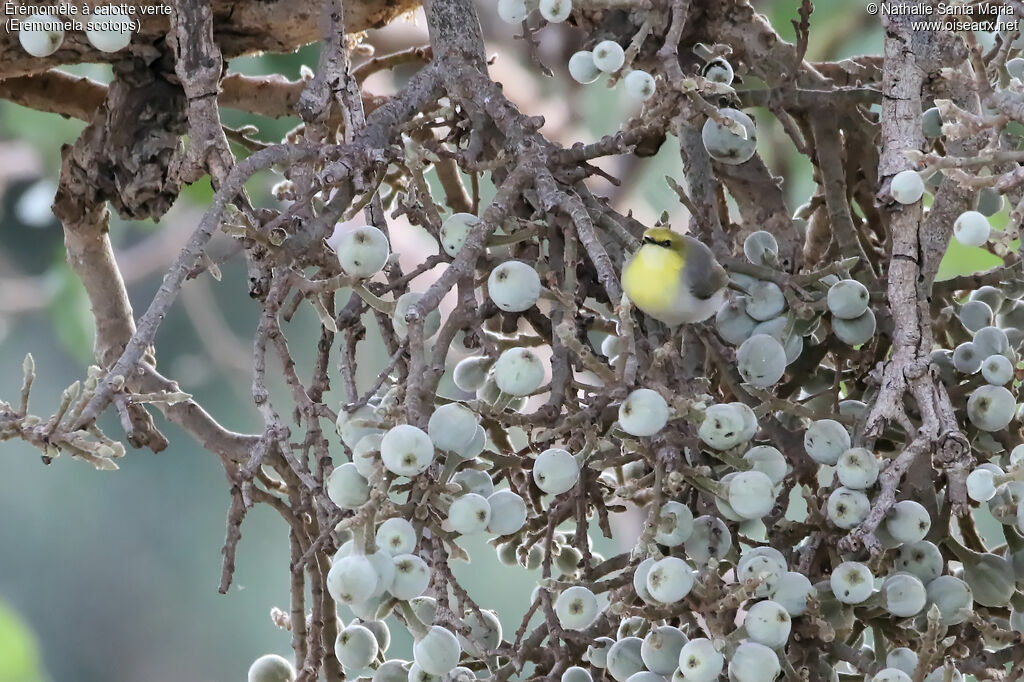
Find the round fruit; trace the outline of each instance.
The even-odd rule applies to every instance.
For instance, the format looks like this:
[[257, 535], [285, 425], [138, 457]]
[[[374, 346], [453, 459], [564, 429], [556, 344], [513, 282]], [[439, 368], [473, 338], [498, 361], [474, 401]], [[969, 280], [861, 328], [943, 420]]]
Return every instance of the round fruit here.
[[669, 556], [655, 562], [647, 573], [646, 584], [648, 592], [657, 601], [663, 603], [675, 603], [683, 599], [690, 591], [694, 584], [693, 572], [690, 566], [681, 558]]
[[256, 659], [249, 668], [247, 678], [248, 682], [294, 682], [296, 678], [296, 672], [290, 661], [276, 654], [267, 654]]
[[926, 591], [929, 603], [937, 606], [939, 610], [942, 624], [948, 626], [965, 622], [972, 608], [973, 598], [971, 590], [963, 580], [949, 575], [940, 575], [926, 585]]
[[366, 225], [344, 232], [335, 244], [335, 250], [340, 264], [345, 273], [353, 277], [366, 278], [372, 277], [384, 267], [390, 255], [390, 248], [387, 238], [382, 231], [373, 226]]
[[[540, 296], [541, 290], [540, 278], [536, 270], [528, 264], [521, 261], [510, 260], [503, 263], [492, 270], [488, 279], [488, 292], [489, 296], [499, 309], [508, 312], [519, 312], [526, 311], [534, 305]], [[568, 0], [553, 0], [560, 2], [568, 2]]]
[[526, 520], [527, 512], [525, 503], [519, 495], [509, 490], [499, 490], [491, 494], [488, 498], [488, 502], [491, 509], [491, 517], [487, 528], [488, 532], [501, 536], [516, 532], [523, 526]]
[[795, 572], [785, 572], [778, 578], [772, 598], [777, 603], [784, 607], [791, 617], [799, 616], [806, 612], [807, 604], [807, 598], [813, 593], [814, 589], [809, 579], [801, 573]]
[[826, 300], [830, 312], [836, 318], [852, 320], [861, 316], [867, 311], [870, 300], [868, 289], [860, 282], [852, 279], [845, 279], [835, 283], [829, 289]]
[[627, 636], [613, 643], [607, 653], [607, 672], [618, 682], [625, 682], [628, 678], [644, 669], [641, 653], [642, 647], [642, 641], [639, 637]]
[[871, 682], [912, 682], [910, 675], [902, 670], [895, 668], [885, 668], [871, 678]]
[[898, 617], [909, 617], [919, 614], [924, 608], [927, 601], [925, 586], [919, 578], [909, 573], [896, 573], [888, 576], [882, 584], [881, 591], [884, 608], [890, 613]]
[[554, 605], [555, 613], [562, 627], [571, 630], [582, 630], [590, 626], [599, 615], [600, 609], [596, 596], [586, 587], [575, 585], [566, 589], [559, 594]]
[[693, 531], [693, 515], [688, 507], [679, 502], [671, 500], [663, 504], [659, 512], [656, 524], [655, 541], [660, 544], [672, 547], [682, 544], [689, 538]]
[[765, 445], [752, 447], [742, 458], [752, 465], [753, 470], [759, 471], [767, 475], [774, 485], [780, 484], [785, 477], [789, 469], [786, 459], [778, 449], [773, 446]]
[[427, 433], [412, 425], [402, 424], [390, 429], [384, 436], [380, 445], [381, 458], [388, 471], [400, 476], [413, 477], [425, 471], [433, 461], [435, 453], [434, 445]]
[[382, 522], [378, 528], [375, 537], [376, 544], [379, 549], [393, 555], [411, 553], [416, 547], [416, 532], [412, 524], [406, 519], [399, 517], [393, 517]]
[[959, 318], [961, 322], [968, 331], [975, 332], [982, 328], [993, 324], [994, 315], [990, 306], [982, 300], [970, 300], [962, 305], [959, 312]]
[[641, 657], [648, 670], [659, 675], [670, 676], [678, 666], [680, 651], [688, 639], [678, 627], [663, 625], [652, 629], [644, 639], [641, 648]]
[[[455, 257], [462, 248], [472, 229], [482, 221], [475, 215], [468, 213], [454, 213], [443, 221], [440, 231], [440, 241], [443, 249], [450, 256]], [[499, 14], [503, 3], [515, 5], [522, 4], [522, 0], [499, 0]], [[519, 23], [520, 20], [510, 23]]]
[[395, 598], [402, 600], [409, 600], [422, 595], [429, 585], [430, 579], [430, 569], [422, 558], [413, 554], [401, 554], [393, 557], [394, 575], [393, 581], [388, 589]]
[[844, 343], [853, 347], [865, 344], [874, 336], [877, 326], [875, 315], [869, 307], [861, 316], [849, 320], [833, 317], [832, 325], [835, 335]]
[[[406, 292], [397, 298], [395, 309], [392, 315], [392, 324], [396, 333], [399, 337], [404, 338], [408, 332], [408, 324], [406, 317], [411, 307], [422, 298], [423, 294], [416, 292]], [[423, 338], [427, 339], [433, 336], [440, 329], [440, 312], [435, 309], [428, 312], [423, 322]]]
[[705, 565], [712, 559], [722, 560], [732, 546], [732, 537], [728, 527], [721, 519], [707, 515], [695, 518], [693, 532], [684, 544], [686, 554], [697, 565]]
[[378, 586], [378, 574], [374, 566], [367, 557], [360, 555], [349, 555], [341, 557], [335, 557], [327, 576], [326, 581], [328, 592], [335, 601], [340, 603], [349, 604], [366, 601], [372, 597]]
[[643, 388], [632, 391], [619, 406], [619, 425], [622, 430], [631, 435], [639, 437], [651, 436], [662, 430], [667, 423], [669, 416], [669, 410], [667, 402], [658, 392], [651, 389]]
[[916, 501], [910, 500], [903, 500], [893, 505], [891, 509], [887, 512], [885, 522], [886, 528], [892, 537], [898, 541], [907, 544], [912, 544], [923, 540], [931, 526], [931, 518], [925, 507]]
[[756, 151], [756, 130], [754, 122], [748, 115], [741, 111], [729, 108], [719, 109], [719, 114], [739, 123], [746, 130], [746, 136], [742, 137], [710, 118], [705, 123], [702, 129], [702, 141], [709, 155], [715, 160], [728, 165], [739, 165], [751, 159]]
[[925, 190], [925, 185], [920, 175], [916, 172], [912, 170], [905, 170], [898, 173], [891, 179], [890, 192], [893, 198], [898, 202], [905, 205], [913, 204], [919, 201], [923, 195]]
[[570, 15], [572, 8], [572, 4], [571, 0], [540, 0], [539, 5], [539, 10], [544, 19], [551, 23], [560, 23], [566, 20]]
[[987, 218], [981, 213], [977, 211], [966, 211], [959, 216], [954, 223], [953, 229], [955, 238], [962, 244], [968, 246], [979, 247], [984, 245], [988, 239], [991, 231], [991, 226]]
[[739, 372], [744, 381], [752, 385], [762, 388], [770, 387], [777, 383], [784, 375], [787, 364], [787, 359], [785, 349], [781, 343], [773, 337], [766, 334], [755, 334], [742, 343], [736, 354], [736, 361]]
[[715, 320], [716, 329], [725, 342], [735, 346], [740, 345], [752, 335], [754, 329], [759, 323], [746, 313], [747, 297], [741, 296], [732, 300], [718, 310]]
[[57, 51], [64, 41], [65, 34], [61, 20], [46, 12], [35, 12], [23, 22], [19, 30], [19, 41], [23, 49], [32, 56], [39, 57], [47, 57]]
[[426, 635], [416, 642], [413, 649], [415, 662], [424, 671], [432, 675], [445, 675], [451, 671], [457, 666], [461, 653], [461, 649], [457, 637], [451, 632], [443, 627], [434, 625], [430, 627]]
[[864, 448], [850, 448], [841, 455], [836, 465], [836, 473], [841, 484], [847, 488], [858, 490], [864, 490], [875, 484], [880, 471], [880, 462], [873, 452]]
[[777, 649], [783, 646], [788, 641], [791, 629], [791, 617], [787, 610], [780, 604], [774, 601], [767, 600], [756, 603], [748, 609], [744, 618], [743, 624], [750, 639], [773, 649]]
[[698, 435], [703, 442], [717, 450], [727, 450], [749, 439], [744, 439], [744, 415], [732, 404], [714, 404], [706, 408], [704, 418], [698, 430]]
[[542, 452], [534, 461], [533, 472], [533, 478], [536, 484], [543, 492], [554, 495], [558, 495], [566, 492], [576, 485], [580, 472], [580, 467], [574, 456], [566, 450], [558, 448], [551, 448]]
[[767, 515], [775, 505], [775, 497], [772, 480], [765, 474], [759, 471], [753, 470], [740, 472], [727, 483], [727, 500], [731, 508], [744, 519], [760, 519]]
[[983, 358], [971, 340], [960, 344], [954, 349], [952, 359], [954, 368], [958, 371], [967, 374], [975, 374], [981, 367]]
[[452, 529], [459, 534], [466, 535], [481, 533], [485, 531], [490, 520], [491, 509], [487, 499], [481, 495], [473, 493], [467, 493], [453, 501], [448, 512], [448, 522]]
[[486, 356], [471, 356], [459, 361], [453, 372], [453, 381], [459, 389], [471, 393], [476, 391], [483, 386], [487, 378], [487, 374], [493, 364], [493, 360]]
[[922, 131], [925, 137], [929, 139], [934, 139], [942, 136], [942, 119], [938, 107], [932, 107], [923, 112], [922, 117]]
[[690, 639], [680, 650], [678, 665], [683, 677], [686, 682], [712, 682], [718, 679], [724, 667], [725, 660], [723, 656], [714, 646], [711, 640], [704, 638]]
[[619, 70], [623, 66], [625, 59], [625, 54], [623, 48], [616, 42], [612, 40], [605, 40], [598, 43], [593, 49], [593, 60], [596, 67], [606, 73], [612, 73]]
[[377, 656], [379, 646], [376, 638], [370, 630], [362, 625], [354, 624], [344, 628], [338, 633], [334, 648], [337, 659], [347, 671], [357, 671], [368, 667]]
[[584, 668], [577, 666], [570, 666], [561, 674], [560, 682], [593, 682], [593, 679], [589, 671]]
[[990, 217], [1000, 212], [1004, 206], [1004, 197], [999, 191], [993, 188], [984, 188], [979, 191], [977, 211], [986, 217]]
[[992, 432], [999, 431], [1007, 427], [1014, 416], [1017, 406], [1013, 394], [1003, 386], [989, 385], [977, 387], [968, 400], [967, 409], [968, 417], [972, 424], [982, 431]]
[[609, 651], [615, 640], [608, 637], [599, 637], [594, 640], [594, 643], [589, 645], [587, 650], [586, 657], [595, 668], [603, 669], [607, 667], [607, 659]]
[[326, 489], [329, 498], [341, 509], [355, 509], [369, 500], [369, 483], [358, 471], [355, 464], [348, 462], [334, 469], [326, 481]]
[[898, 570], [907, 572], [917, 576], [926, 586], [942, 573], [945, 563], [940, 551], [937, 546], [929, 541], [921, 541], [901, 546], [897, 550], [894, 565]]
[[706, 63], [702, 69], [702, 76], [709, 81], [726, 85], [731, 85], [734, 79], [734, 71], [730, 63], [724, 59], [719, 57], [713, 59]]
[[830, 585], [833, 593], [840, 602], [847, 604], [858, 604], [866, 600], [872, 594], [874, 577], [866, 565], [858, 562], [846, 561], [838, 565], [833, 571], [830, 578]]
[[438, 449], [451, 452], [460, 452], [466, 449], [476, 436], [478, 423], [478, 415], [461, 403], [454, 402], [440, 406], [432, 413], [428, 423], [427, 433], [434, 446]]
[[774, 651], [765, 645], [750, 641], [743, 641], [735, 650], [728, 664], [729, 678], [735, 682], [763, 682], [773, 680], [777, 677], [781, 669], [778, 657]]
[[594, 61], [594, 55], [592, 51], [583, 50], [575, 52], [570, 58], [568, 64], [569, 73], [573, 79], [582, 84], [588, 84], [597, 80], [600, 76], [602, 72], [596, 65]]
[[473, 469], [463, 469], [456, 473], [452, 478], [452, 482], [461, 486], [464, 491], [478, 494], [488, 498], [494, 491], [493, 481], [487, 472]]
[[983, 377], [990, 385], [1003, 386], [1010, 382], [1014, 376], [1014, 369], [1013, 364], [1008, 358], [1003, 355], [992, 355], [983, 362], [981, 369]]
[[859, 490], [853, 490], [843, 487], [838, 487], [830, 495], [827, 502], [827, 511], [829, 519], [839, 528], [851, 529], [863, 522], [867, 517], [870, 510], [870, 501], [866, 495]]
[[493, 370], [494, 379], [499, 389], [504, 393], [515, 396], [528, 396], [542, 385], [544, 378], [544, 367], [539, 357], [532, 351], [527, 348], [511, 348], [502, 352], [495, 364]]
[[654, 77], [645, 71], [639, 70], [631, 70], [624, 79], [624, 86], [626, 94], [633, 99], [641, 101], [645, 101], [651, 98], [656, 92], [656, 83]]
[[529, 13], [525, 0], [498, 0], [497, 10], [500, 18], [507, 23], [512, 24], [519, 24], [524, 21]]
[[886, 668], [894, 668], [902, 671], [911, 676], [918, 665], [918, 654], [911, 649], [904, 647], [898, 647], [890, 651], [887, 656], [885, 662]]
[[813, 460], [822, 464], [835, 465], [843, 453], [851, 447], [851, 437], [846, 428], [840, 423], [831, 419], [822, 419], [814, 422], [807, 428], [804, 438], [804, 444], [806, 452]]
[[133, 20], [129, 13], [120, 8], [111, 7], [108, 14], [87, 21], [84, 28], [87, 39], [93, 46], [102, 51], [110, 53], [118, 51], [128, 46], [132, 40]]

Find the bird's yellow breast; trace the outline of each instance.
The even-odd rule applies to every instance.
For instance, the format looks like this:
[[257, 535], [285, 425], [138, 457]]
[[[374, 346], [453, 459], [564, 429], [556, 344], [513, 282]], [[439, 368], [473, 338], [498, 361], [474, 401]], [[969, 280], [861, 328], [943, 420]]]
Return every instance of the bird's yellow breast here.
[[624, 269], [622, 283], [624, 291], [634, 304], [645, 311], [659, 311], [672, 309], [678, 289], [680, 271], [683, 266], [683, 259], [677, 252], [660, 246], [647, 244], [641, 247]]

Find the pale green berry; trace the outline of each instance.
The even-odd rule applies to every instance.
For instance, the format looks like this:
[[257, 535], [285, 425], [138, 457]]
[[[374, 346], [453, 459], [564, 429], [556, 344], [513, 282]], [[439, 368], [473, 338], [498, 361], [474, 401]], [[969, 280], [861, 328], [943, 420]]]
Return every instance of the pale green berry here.
[[329, 498], [341, 509], [356, 509], [369, 500], [369, 483], [358, 471], [355, 464], [348, 462], [334, 469], [326, 481], [326, 490]]
[[645, 637], [641, 646], [641, 657], [648, 670], [659, 675], [671, 675], [677, 668], [681, 649], [688, 639], [678, 627], [663, 625], [652, 629]]
[[841, 602], [847, 604], [858, 604], [866, 600], [872, 594], [874, 577], [867, 566], [859, 562], [847, 561], [838, 565], [833, 571], [830, 577], [830, 586], [835, 597]]
[[647, 589], [647, 577], [656, 560], [649, 557], [639, 563], [634, 570], [632, 578], [632, 583], [637, 596], [646, 603], [655, 603], [654, 599]]
[[781, 669], [778, 657], [772, 649], [762, 644], [751, 641], [744, 641], [737, 647], [729, 661], [728, 670], [730, 679], [736, 682], [764, 682], [774, 680], [778, 675]]
[[352, 449], [352, 462], [359, 474], [368, 479], [374, 474], [377, 463], [380, 461], [380, 444], [383, 437], [383, 433], [373, 433], [362, 437]]
[[992, 608], [1006, 608], [1016, 592], [1016, 577], [1012, 561], [992, 553], [988, 553], [963, 557], [963, 578], [972, 591], [974, 602]]
[[997, 190], [993, 188], [984, 188], [979, 192], [977, 211], [986, 217], [990, 217], [1002, 211], [1005, 202], [1002, 194]]
[[611, 647], [616, 641], [608, 637], [597, 637], [592, 644], [588, 646], [586, 657], [595, 668], [603, 669], [607, 667], [607, 658]]
[[909, 617], [919, 614], [924, 608], [927, 601], [925, 586], [919, 578], [909, 573], [896, 573], [888, 576], [884, 581], [880, 590], [884, 608], [891, 614], [898, 617]]
[[970, 588], [963, 580], [949, 575], [940, 575], [926, 585], [926, 590], [929, 603], [937, 606], [940, 613], [940, 621], [943, 625], [950, 626], [964, 622], [971, 611], [974, 599]]
[[491, 508], [491, 516], [487, 530], [491, 533], [501, 536], [510, 534], [519, 530], [525, 524], [527, 512], [525, 503], [519, 495], [509, 490], [500, 490], [495, 492], [488, 497], [488, 502]]
[[[521, 312], [529, 309], [535, 304], [541, 294], [541, 285], [540, 278], [536, 270], [528, 264], [521, 261], [510, 260], [499, 265], [491, 271], [488, 280], [488, 295], [498, 308], [507, 312]], [[553, 0], [560, 2], [568, 2], [568, 0]]]
[[400, 517], [393, 517], [382, 522], [378, 528], [375, 537], [376, 543], [379, 549], [393, 556], [410, 553], [415, 549], [417, 537], [415, 529], [409, 521]]
[[983, 378], [991, 385], [1003, 386], [1010, 382], [1014, 376], [1014, 369], [1013, 364], [1008, 358], [1003, 355], [992, 355], [983, 362], [981, 369]]
[[848, 489], [863, 490], [869, 488], [876, 482], [880, 471], [881, 463], [874, 453], [865, 448], [850, 448], [841, 455], [836, 465], [836, 473], [841, 484]]
[[405, 667], [406, 661], [399, 659], [390, 659], [381, 664], [374, 672], [372, 678], [372, 682], [408, 682], [409, 674]]
[[[464, 245], [470, 233], [475, 226], [480, 223], [480, 219], [475, 215], [468, 213], [454, 213], [443, 221], [440, 231], [440, 241], [443, 249], [450, 256], [455, 257]], [[502, 4], [511, 5], [522, 5], [522, 0], [499, 0], [499, 13]]]
[[479, 418], [477, 414], [461, 403], [455, 402], [440, 406], [432, 413], [428, 423], [427, 433], [436, 448], [445, 451], [460, 452], [467, 448], [476, 435]]
[[886, 515], [885, 522], [887, 529], [894, 539], [902, 543], [911, 544], [923, 540], [931, 526], [931, 518], [925, 507], [914, 500], [903, 500], [893, 505]]
[[583, 630], [590, 626], [598, 616], [600, 611], [599, 605], [596, 597], [591, 590], [583, 586], [575, 585], [564, 590], [560, 593], [555, 601], [554, 610], [561, 626], [566, 629], [573, 630]]
[[631, 70], [624, 79], [624, 86], [626, 93], [630, 98], [641, 101], [645, 101], [651, 98], [656, 92], [656, 83], [654, 78], [648, 72], [641, 70]]
[[775, 505], [775, 498], [772, 481], [767, 475], [759, 471], [753, 470], [740, 472], [727, 483], [727, 500], [731, 508], [744, 519], [760, 519], [767, 515]]
[[834, 317], [832, 321], [833, 333], [844, 343], [853, 347], [865, 344], [874, 336], [877, 326], [876, 319], [873, 312], [869, 307], [861, 316], [848, 320]]
[[795, 572], [786, 572], [779, 576], [772, 596], [772, 600], [784, 607], [791, 617], [800, 616], [806, 612], [807, 604], [807, 598], [813, 593], [814, 589], [809, 579], [801, 573]]
[[912, 675], [918, 664], [918, 654], [911, 649], [904, 647], [898, 647], [890, 651], [887, 656], [885, 662], [886, 668], [894, 668], [900, 670], [909, 675]]
[[485, 447], [487, 439], [487, 434], [485, 429], [481, 425], [477, 425], [474, 431], [474, 436], [466, 446], [456, 451], [451, 452], [451, 455], [467, 460], [474, 459], [482, 453]]
[[870, 297], [868, 290], [861, 282], [851, 279], [846, 279], [833, 284], [829, 289], [826, 299], [829, 310], [834, 317], [842, 319], [854, 319], [862, 315], [868, 308]]
[[1006, 428], [1014, 417], [1017, 407], [1013, 394], [1003, 386], [998, 386], [989, 384], [976, 388], [968, 400], [967, 407], [968, 417], [972, 424], [982, 431], [995, 432]]
[[805, 450], [813, 460], [822, 464], [835, 465], [842, 453], [851, 448], [851, 437], [845, 426], [835, 420], [823, 419], [812, 423], [805, 432], [804, 441]]
[[956, 370], [965, 374], [973, 374], [979, 371], [984, 359], [971, 340], [960, 344], [954, 349], [952, 359], [953, 365]]
[[390, 255], [390, 249], [387, 237], [382, 231], [373, 226], [365, 225], [344, 232], [338, 237], [332, 240], [332, 245], [336, 252], [342, 269], [345, 273], [353, 277], [364, 278], [372, 277], [384, 267]]
[[762, 322], [775, 318], [785, 310], [786, 304], [784, 295], [780, 287], [772, 281], [756, 281], [747, 288], [747, 296], [746, 311], [748, 315], [754, 319]]
[[349, 625], [338, 633], [334, 649], [337, 659], [347, 671], [356, 671], [366, 668], [376, 658], [379, 646], [376, 638], [370, 630], [362, 625]]
[[750, 263], [757, 265], [772, 266], [778, 263], [779, 246], [775, 236], [768, 231], [760, 230], [750, 234], [744, 239], [743, 249], [744, 255]]
[[470, 356], [458, 362], [453, 371], [453, 380], [456, 386], [461, 390], [472, 393], [481, 388], [486, 381], [489, 370], [493, 364], [493, 360], [486, 356]]
[[421, 557], [413, 554], [401, 554], [393, 557], [394, 573], [393, 581], [388, 589], [395, 598], [402, 600], [409, 600], [423, 594], [430, 582], [430, 568]]
[[511, 348], [506, 350], [500, 355], [493, 368], [495, 382], [500, 390], [504, 393], [515, 396], [525, 396], [531, 394], [540, 387], [544, 379], [544, 367], [542, 361], [534, 352], [527, 348]]
[[440, 626], [435, 625], [430, 627], [426, 634], [416, 642], [413, 648], [415, 662], [421, 669], [429, 674], [441, 676], [447, 674], [457, 666], [461, 653], [461, 649], [457, 637], [450, 631]]
[[717, 450], [728, 450], [749, 439], [744, 439], [745, 431], [744, 415], [732, 404], [716, 404], [710, 406], [706, 409], [704, 418], [698, 430], [698, 435], [703, 442]]
[[343, 443], [350, 448], [354, 447], [364, 436], [381, 432], [383, 430], [378, 425], [375, 411], [371, 405], [364, 405], [351, 412], [344, 409], [339, 409], [336, 424], [336, 430]]
[[607, 670], [611, 677], [618, 682], [625, 682], [628, 678], [644, 669], [641, 653], [642, 647], [642, 641], [639, 637], [629, 636], [620, 639], [610, 646], [607, 656]]
[[664, 503], [659, 511], [656, 523], [655, 541], [660, 544], [672, 547], [682, 544], [689, 538], [693, 531], [693, 515], [688, 507], [677, 501], [671, 500]]
[[669, 416], [669, 410], [667, 402], [657, 391], [645, 388], [633, 390], [622, 402], [619, 408], [619, 425], [622, 430], [631, 435], [641, 437], [654, 435], [660, 431], [666, 426]]
[[248, 682], [294, 682], [296, 678], [296, 672], [290, 661], [276, 654], [268, 654], [260, 657], [253, 662], [249, 669], [247, 678]]
[[729, 108], [725, 108], [718, 110], [720, 115], [737, 122], [746, 132], [746, 136], [742, 137], [720, 124], [712, 118], [708, 118], [702, 129], [702, 141], [709, 155], [714, 160], [729, 165], [739, 165], [751, 159], [756, 151], [756, 128], [754, 122], [748, 115], [741, 111]]
[[898, 570], [907, 572], [917, 576], [926, 586], [942, 573], [945, 563], [940, 551], [936, 545], [929, 541], [921, 541], [901, 546], [897, 549], [894, 564]]
[[895, 668], [885, 668], [871, 678], [871, 682], [912, 682], [912, 678], [905, 671]]
[[463, 469], [456, 473], [452, 478], [452, 482], [461, 486], [465, 492], [475, 493], [488, 498], [494, 491], [494, 487], [493, 482], [489, 474], [485, 471], [473, 469]]
[[108, 14], [87, 19], [84, 27], [86, 36], [89, 42], [99, 50], [109, 53], [120, 51], [129, 45], [132, 39], [133, 23], [132, 16], [122, 8], [111, 6]]
[[700, 566], [706, 565], [711, 559], [722, 560], [732, 547], [732, 537], [728, 527], [722, 520], [712, 516], [704, 515], [695, 519], [693, 532], [684, 544], [686, 554], [694, 563]]
[[585, 50], [574, 52], [570, 58], [568, 64], [568, 69], [572, 78], [579, 83], [584, 84], [588, 84], [597, 80], [600, 76], [602, 72], [595, 64], [593, 52]]
[[534, 461], [533, 472], [533, 478], [538, 487], [544, 492], [553, 495], [558, 495], [566, 492], [576, 485], [580, 472], [580, 467], [574, 456], [564, 449], [556, 448], [551, 448], [542, 452]]
[[415, 615], [420, 622], [428, 625], [433, 623], [436, 617], [437, 607], [437, 602], [435, 598], [427, 596], [418, 596], [408, 601]]
[[968, 496], [973, 500], [979, 502], [986, 502], [994, 497], [996, 490], [994, 472], [985, 468], [977, 468], [969, 474], [966, 480]]
[[40, 58], [50, 56], [59, 49], [64, 40], [65, 34], [62, 21], [51, 14], [44, 12], [35, 12], [22, 22], [19, 31], [19, 41], [23, 49], [32, 56]]
[[502, 637], [502, 626], [496, 614], [492, 611], [480, 609], [479, 615], [474, 611], [467, 612], [462, 620], [470, 627], [469, 636], [457, 635], [463, 650], [471, 656], [481, 658], [488, 652], [492, 651], [500, 645]]
[[385, 467], [391, 472], [397, 475], [411, 477], [418, 475], [427, 469], [433, 461], [435, 453], [434, 445], [427, 433], [412, 425], [402, 424], [390, 429], [384, 436], [380, 445], [381, 458]]
[[748, 297], [740, 296], [730, 301], [717, 312], [715, 320], [716, 329], [725, 342], [735, 346], [740, 345], [752, 335], [754, 330], [758, 325], [758, 321], [749, 316], [746, 311]]
[[934, 139], [942, 136], [942, 119], [938, 107], [931, 107], [923, 112], [922, 117], [922, 131], [925, 137], [929, 139]]
[[777, 649], [783, 646], [788, 641], [791, 630], [791, 616], [783, 606], [775, 601], [766, 600], [753, 604], [745, 614], [743, 624], [749, 638], [754, 641], [773, 649]]
[[[366, 557], [374, 568], [377, 576], [377, 586], [372, 596], [376, 598], [384, 595], [392, 584], [395, 576], [395, 567], [392, 554], [379, 548], [378, 551], [371, 554], [367, 554]], [[369, 615], [364, 614], [359, 616], [368, 619], [372, 619], [374, 613], [371, 611]]]
[[572, 8], [572, 4], [571, 0], [540, 0], [539, 5], [539, 10], [544, 19], [551, 23], [560, 23], [566, 20], [570, 15]]
[[612, 40], [603, 40], [593, 47], [593, 57], [594, 65], [600, 70], [606, 73], [612, 73], [617, 71], [623, 66], [625, 59], [625, 54], [623, 48], [616, 42]]
[[657, 602], [671, 604], [682, 600], [690, 591], [694, 584], [693, 570], [684, 560], [677, 557], [669, 556], [655, 562], [647, 573], [646, 584], [648, 592]]
[[755, 471], [759, 471], [767, 475], [774, 485], [780, 484], [785, 477], [789, 468], [786, 459], [778, 449], [769, 445], [762, 445], [751, 448], [742, 458], [749, 463]]
[[519, 24], [524, 21], [529, 13], [529, 10], [524, 0], [498, 0], [497, 10], [500, 18], [507, 23], [512, 24]]
[[455, 532], [464, 535], [469, 535], [484, 532], [490, 520], [491, 510], [487, 498], [474, 493], [467, 493], [453, 501], [448, 512], [448, 523]]
[[954, 237], [962, 244], [968, 246], [979, 247], [984, 245], [988, 239], [991, 231], [991, 226], [987, 218], [978, 211], [966, 211], [955, 220], [953, 228]]
[[[408, 324], [406, 317], [411, 307], [421, 299], [423, 294], [416, 292], [406, 292], [397, 298], [395, 310], [392, 315], [392, 324], [397, 335], [401, 338], [405, 338], [408, 333]], [[423, 322], [423, 338], [428, 339], [438, 332], [440, 325], [440, 313], [436, 308], [427, 312]]]
[[901, 204], [907, 205], [917, 203], [924, 194], [925, 188], [924, 182], [919, 174], [912, 170], [905, 170], [898, 173], [892, 178], [890, 188], [890, 193], [895, 200]]
[[706, 63], [702, 69], [702, 76], [709, 81], [726, 85], [731, 85], [734, 78], [734, 71], [730, 63], [722, 57], [716, 57]]
[[870, 511], [870, 502], [866, 495], [859, 490], [853, 490], [843, 487], [839, 487], [830, 494], [827, 504], [828, 517], [838, 528], [851, 529], [863, 522]]
[[678, 665], [683, 677], [686, 682], [713, 682], [718, 679], [725, 665], [725, 658], [715, 647], [711, 640], [704, 638], [691, 639], [683, 645], [680, 651]]
[[413, 662], [409, 668], [407, 682], [444, 682], [444, 677], [442, 676], [429, 674], [420, 667], [417, 663]]
[[963, 304], [960, 309], [958, 316], [961, 322], [968, 331], [975, 332], [982, 328], [993, 324], [994, 314], [991, 308], [986, 302], [979, 300], [970, 300]]
[[332, 598], [337, 602], [347, 604], [366, 601], [372, 597], [378, 586], [378, 574], [374, 566], [367, 557], [360, 555], [349, 555], [341, 557], [336, 557], [330, 568], [326, 580], [328, 591]]
[[762, 388], [767, 388], [776, 384], [784, 375], [787, 364], [787, 359], [785, 349], [781, 343], [773, 337], [766, 334], [755, 334], [742, 343], [737, 352], [736, 357], [737, 367], [741, 376], [746, 383]]
[[587, 669], [577, 666], [570, 666], [561, 674], [560, 682], [593, 682], [593, 678]]
[[1006, 332], [998, 327], [994, 326], [988, 326], [978, 330], [975, 334], [973, 341], [978, 352], [983, 358], [998, 354], [1008, 354], [1010, 350], [1010, 345]]

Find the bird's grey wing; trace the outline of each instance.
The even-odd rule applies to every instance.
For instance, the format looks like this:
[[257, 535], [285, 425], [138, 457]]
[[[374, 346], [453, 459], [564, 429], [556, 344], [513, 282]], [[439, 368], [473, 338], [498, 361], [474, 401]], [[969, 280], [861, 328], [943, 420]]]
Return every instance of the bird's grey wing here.
[[701, 242], [689, 236], [684, 236], [689, 254], [701, 253], [704, 258], [687, 258], [687, 265], [685, 269], [685, 275], [687, 283], [695, 296], [701, 299], [708, 299], [728, 284], [728, 273], [718, 262], [709, 248]]

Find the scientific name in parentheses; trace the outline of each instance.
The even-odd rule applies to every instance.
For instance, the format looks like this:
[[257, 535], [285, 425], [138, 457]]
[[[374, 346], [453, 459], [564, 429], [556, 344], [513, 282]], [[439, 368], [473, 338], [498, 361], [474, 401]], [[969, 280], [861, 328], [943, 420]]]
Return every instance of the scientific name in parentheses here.
[[[880, 12], [892, 16], [948, 16], [952, 15], [967, 16], [973, 15], [976, 10], [981, 14], [982, 9], [971, 5], [967, 5], [940, 3], [936, 4], [920, 3], [906, 5], [890, 3], [881, 3]], [[987, 18], [997, 15], [1013, 15], [1013, 7], [1001, 5], [990, 5], [984, 7], [983, 11]]]

